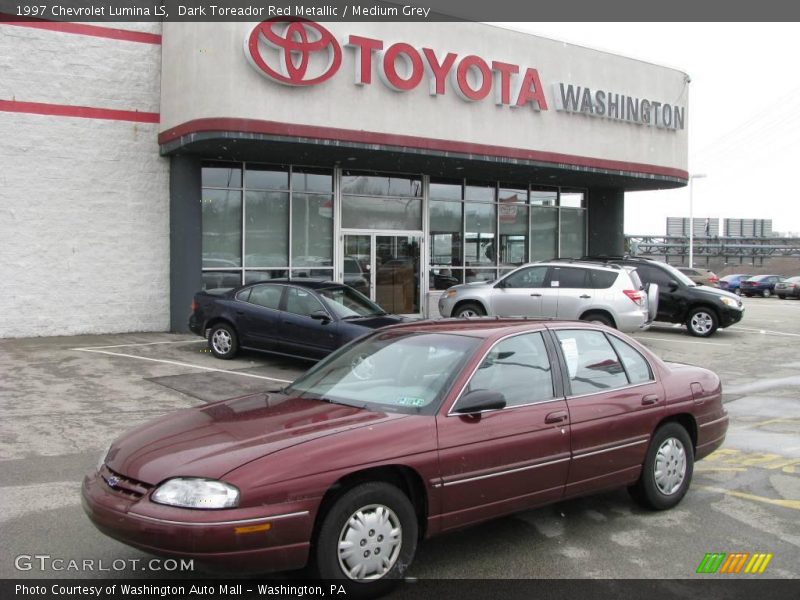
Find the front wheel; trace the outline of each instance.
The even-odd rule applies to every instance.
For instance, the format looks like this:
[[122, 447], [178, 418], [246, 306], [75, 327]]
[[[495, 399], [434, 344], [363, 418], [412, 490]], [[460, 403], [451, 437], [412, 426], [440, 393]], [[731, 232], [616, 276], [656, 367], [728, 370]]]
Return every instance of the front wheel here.
[[453, 316], [459, 318], [467, 318], [485, 316], [486, 312], [478, 303], [468, 302], [458, 307], [454, 312]]
[[779, 299], [783, 300], [787, 298], [786, 297], [785, 295], [778, 294]]
[[765, 298], [769, 298], [772, 294], [771, 290], [767, 288], [762, 291], [762, 296]]
[[615, 327], [613, 321], [607, 316], [601, 313], [588, 313], [580, 317], [582, 321], [599, 324], [614, 328]]
[[736, 288], [734, 291], [735, 294], [741, 297], [742, 293], [740, 288]]
[[644, 507], [654, 510], [665, 510], [673, 507], [680, 502], [688, 490], [692, 479], [694, 458], [693, 446], [686, 429], [678, 423], [670, 422], [660, 427], [654, 434], [646, 456], [641, 475], [638, 481], [630, 490], [633, 497]]
[[357, 591], [380, 592], [387, 591], [395, 582], [403, 577], [415, 554], [418, 534], [418, 526], [415, 510], [408, 497], [396, 486], [383, 482], [369, 482], [354, 487], [338, 498], [325, 515], [316, 539], [315, 558], [318, 575], [323, 579], [344, 579], [358, 585]]
[[698, 337], [709, 337], [718, 329], [718, 319], [713, 310], [701, 307], [691, 310], [687, 318], [686, 323], [688, 332], [692, 335]]

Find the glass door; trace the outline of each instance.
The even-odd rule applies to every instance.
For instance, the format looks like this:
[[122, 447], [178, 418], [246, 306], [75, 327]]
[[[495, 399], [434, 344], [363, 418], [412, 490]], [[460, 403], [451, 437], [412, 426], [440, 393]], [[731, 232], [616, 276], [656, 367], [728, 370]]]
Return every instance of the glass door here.
[[381, 306], [387, 312], [397, 314], [420, 314], [420, 255], [421, 235], [410, 234], [378, 233], [350, 233], [344, 235], [344, 283], [359, 290]]

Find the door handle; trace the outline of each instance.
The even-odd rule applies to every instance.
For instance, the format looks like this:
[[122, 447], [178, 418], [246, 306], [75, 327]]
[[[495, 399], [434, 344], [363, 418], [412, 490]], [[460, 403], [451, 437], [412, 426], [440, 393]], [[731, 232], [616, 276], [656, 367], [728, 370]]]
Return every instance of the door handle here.
[[589, 299], [592, 297], [589, 295], [584, 294], [584, 295], [579, 296], [579, 298], [584, 299]]
[[642, 397], [641, 404], [644, 405], [651, 405], [656, 403], [660, 400], [659, 399], [658, 395], [654, 394], [650, 394]]
[[545, 424], [551, 424], [558, 423], [566, 421], [568, 417], [567, 411], [558, 411], [547, 414], [545, 417]]
[[533, 297], [541, 297], [542, 294], [538, 293], [531, 293], [530, 296]]

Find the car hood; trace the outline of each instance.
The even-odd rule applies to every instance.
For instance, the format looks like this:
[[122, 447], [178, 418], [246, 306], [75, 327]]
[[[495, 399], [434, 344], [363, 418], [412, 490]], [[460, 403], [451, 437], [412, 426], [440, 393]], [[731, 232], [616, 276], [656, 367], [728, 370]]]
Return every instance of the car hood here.
[[697, 292], [716, 298], [723, 297], [727, 297], [732, 299], [738, 302], [741, 302], [741, 298], [733, 293], [720, 289], [707, 286], [703, 285], [699, 285], [694, 288], [693, 289]]
[[322, 437], [340, 434], [346, 431], [406, 417], [402, 414], [389, 414], [302, 398], [288, 397], [279, 393], [260, 393], [172, 413], [134, 429], [114, 442], [105, 461], [109, 468], [125, 476], [149, 484], [154, 485], [170, 477], [185, 476], [220, 478], [226, 473], [251, 461], [283, 449]]

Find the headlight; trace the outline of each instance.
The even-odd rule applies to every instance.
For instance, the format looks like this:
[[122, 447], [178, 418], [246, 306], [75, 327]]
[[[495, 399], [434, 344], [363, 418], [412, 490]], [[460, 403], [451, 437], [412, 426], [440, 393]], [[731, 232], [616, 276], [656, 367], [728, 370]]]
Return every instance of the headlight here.
[[733, 307], [734, 308], [738, 308], [738, 303], [736, 300], [729, 298], [725, 297], [721, 297], [721, 302], [727, 306]]
[[457, 291], [451, 288], [451, 289], [446, 290], [445, 294], [445, 297], [450, 298], [456, 296], [457, 292]]
[[153, 493], [151, 498], [155, 502], [167, 505], [198, 509], [216, 509], [237, 507], [239, 499], [239, 490], [233, 486], [220, 481], [200, 478], [173, 478], [160, 485]]

